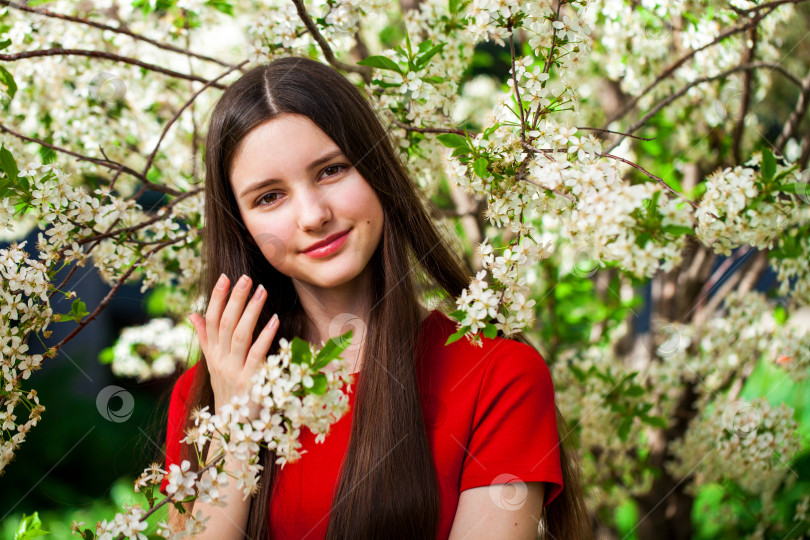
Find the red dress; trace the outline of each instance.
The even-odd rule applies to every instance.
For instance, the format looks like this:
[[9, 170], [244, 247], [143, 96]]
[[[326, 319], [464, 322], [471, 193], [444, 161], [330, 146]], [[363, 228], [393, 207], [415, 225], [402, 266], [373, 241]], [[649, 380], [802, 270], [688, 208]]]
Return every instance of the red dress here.
[[[468, 488], [519, 481], [546, 481], [544, 505], [548, 505], [563, 490], [552, 380], [542, 356], [530, 346], [505, 338], [483, 339], [483, 347], [477, 347], [462, 339], [448, 346], [443, 345], [456, 328], [456, 322], [435, 309], [422, 323], [419, 340], [425, 347], [423, 357], [416, 363], [423, 413], [438, 475], [441, 505], [438, 540], [447, 540], [455, 516], [460, 493]], [[324, 442], [316, 445], [314, 435], [306, 428], [301, 429], [302, 458], [281, 468], [276, 466], [277, 476], [267, 518], [272, 540], [324, 539], [333, 495], [337, 487], [340, 466], [348, 444], [352, 418], [351, 409], [331, 429]], [[179, 460], [183, 405], [188, 396], [191, 379], [191, 369], [178, 380], [173, 391], [169, 410], [166, 466]], [[350, 404], [353, 408], [356, 384], [351, 384]]]

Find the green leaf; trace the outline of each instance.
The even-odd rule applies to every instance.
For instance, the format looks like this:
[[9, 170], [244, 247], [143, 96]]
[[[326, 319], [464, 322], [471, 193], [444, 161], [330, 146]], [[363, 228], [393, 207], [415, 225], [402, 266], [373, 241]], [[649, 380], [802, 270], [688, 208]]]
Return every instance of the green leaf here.
[[587, 377], [586, 372], [580, 368], [570, 363], [567, 367], [574, 375], [580, 382], [584, 382]]
[[[444, 43], [440, 43], [432, 48], [417, 59], [415, 63], [417, 69], [421, 69], [428, 64], [429, 60], [438, 53], [439, 53], [446, 44]], [[421, 43], [420, 46], [421, 49]]]
[[5, 149], [3, 145], [0, 145], [0, 164], [11, 182], [16, 182], [18, 176], [19, 170], [13, 156], [9, 150]]
[[642, 386], [635, 384], [630, 385], [624, 392], [625, 395], [631, 397], [637, 397], [642, 395], [646, 392]]
[[2, 50], [6, 48], [12, 43], [10, 39], [6, 39], [8, 40], [0, 41], [0, 50]]
[[402, 70], [398, 64], [385, 56], [375, 55], [366, 58], [356, 63], [359, 65], [373, 67], [379, 69], [394, 71], [398, 73], [402, 74]]
[[99, 355], [99, 361], [103, 364], [109, 364], [113, 362], [114, 358], [114, 347], [108, 347], [103, 349]]
[[437, 136], [437, 140], [442, 144], [447, 147], [452, 148], [464, 148], [469, 150], [469, 146], [468, 142], [466, 138], [454, 133], [448, 133], [446, 134], [441, 134]]
[[84, 317], [90, 314], [86, 311], [86, 304], [79, 299], [73, 301], [70, 312], [60, 315], [60, 321], [73, 320], [77, 322], [77, 323], [81, 321], [83, 317]]
[[674, 236], [680, 236], [692, 233], [694, 231], [691, 227], [675, 225], [668, 225], [661, 228], [662, 232], [670, 234]]
[[433, 43], [429, 40], [425, 40], [418, 45], [417, 50], [417, 54], [423, 54], [427, 51], [431, 49]]
[[459, 330], [449, 337], [445, 343], [446, 346], [460, 339], [469, 331], [470, 327], [468, 326], [463, 326]]
[[344, 351], [349, 345], [351, 341], [353, 330], [350, 330], [341, 336], [334, 338], [330, 338], [318, 353], [314, 361], [314, 369], [319, 370], [326, 366], [332, 361], [339, 357], [340, 353]]
[[661, 428], [663, 429], [667, 427], [667, 422], [663, 417], [657, 416], [648, 416], [644, 415], [640, 417], [642, 421], [646, 423], [655, 427]]
[[497, 327], [493, 324], [487, 323], [483, 331], [484, 336], [489, 339], [493, 339], [497, 337]]
[[427, 76], [429, 77], [424, 77], [423, 80], [432, 84], [438, 84], [442, 83], [446, 80], [445, 79], [439, 76]]
[[627, 417], [623, 419], [618, 428], [618, 435], [622, 441], [626, 441], [628, 437], [632, 423], [633, 417]]
[[17, 86], [10, 72], [4, 68], [5, 67], [0, 66], [0, 83], [4, 84], [7, 88], [7, 92], [10, 98], [13, 98], [17, 90]]
[[32, 513], [29, 517], [24, 514], [14, 536], [14, 540], [28, 540], [49, 534], [49, 532], [41, 529], [42, 524], [37, 512]]
[[314, 394], [321, 395], [325, 394], [328, 384], [326, 375], [322, 373], [318, 373], [312, 377], [313, 379], [313, 386], [309, 390], [309, 392]]
[[483, 138], [486, 139], [488, 138], [490, 134], [497, 130], [500, 127], [501, 123], [497, 123], [492, 126], [486, 129], [483, 133]]
[[802, 182], [794, 183], [783, 185], [778, 186], [777, 190], [787, 193], [791, 193], [795, 194], [806, 195], [810, 194], [810, 184]]
[[483, 157], [479, 157], [473, 164], [473, 169], [476, 175], [481, 178], [485, 178], [489, 176], [488, 167], [489, 163], [487, 159]]
[[234, 16], [234, 7], [232, 3], [226, 0], [208, 0], [205, 4], [223, 13], [230, 16]]
[[450, 317], [455, 319], [460, 322], [465, 318], [467, 314], [464, 310], [457, 310], [449, 314]]
[[297, 336], [293, 338], [291, 345], [291, 362], [298, 364], [309, 364], [311, 361], [311, 351], [308, 343]]
[[786, 322], [787, 318], [787, 312], [784, 306], [777, 304], [774, 309], [774, 314], [773, 312], [774, 320], [778, 323], [776, 324], [782, 325]]
[[766, 180], [771, 180], [774, 176], [776, 169], [776, 161], [773, 154], [770, 150], [766, 148], [762, 152], [762, 156], [761, 167], [762, 177]]

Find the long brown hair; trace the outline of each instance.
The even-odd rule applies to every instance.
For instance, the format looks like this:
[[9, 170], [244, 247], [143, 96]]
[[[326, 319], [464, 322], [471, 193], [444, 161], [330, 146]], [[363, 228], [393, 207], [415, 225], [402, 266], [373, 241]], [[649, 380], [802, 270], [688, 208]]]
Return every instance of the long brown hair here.
[[[225, 91], [212, 112], [206, 143], [205, 221], [199, 294], [206, 300], [220, 274], [250, 276], [255, 285], [262, 283], [269, 293], [252, 339], [276, 312], [281, 322], [271, 350], [276, 350], [278, 339], [305, 335], [304, 314], [291, 280], [270, 265], [242, 223], [229, 178], [232, 162], [245, 136], [257, 126], [283, 113], [304, 114], [332, 139], [377, 194], [384, 212], [382, 239], [369, 263], [372, 277], [370, 315], [367, 324], [366, 341], [357, 384], [350, 439], [329, 519], [327, 539], [436, 538], [440, 506], [438, 481], [421, 410], [415, 367], [416, 345], [420, 323], [419, 291], [437, 290], [450, 300], [461, 294], [473, 275], [461, 256], [452, 250], [430, 216], [428, 200], [408, 176], [381, 122], [361, 92], [333, 68], [310, 59], [290, 57], [252, 68]], [[565, 490], [548, 508], [548, 530], [554, 537], [577, 538], [586, 536], [572, 533], [587, 524], [578, 476], [561, 444]], [[267, 517], [275, 474], [274, 455], [264, 448], [261, 454], [263, 470], [259, 493], [251, 499], [247, 538], [268, 538]], [[189, 409], [208, 404], [213, 410], [213, 394], [207, 369], [197, 369]], [[184, 457], [195, 463], [190, 445], [183, 445]], [[558, 410], [558, 426], [564, 426]]]

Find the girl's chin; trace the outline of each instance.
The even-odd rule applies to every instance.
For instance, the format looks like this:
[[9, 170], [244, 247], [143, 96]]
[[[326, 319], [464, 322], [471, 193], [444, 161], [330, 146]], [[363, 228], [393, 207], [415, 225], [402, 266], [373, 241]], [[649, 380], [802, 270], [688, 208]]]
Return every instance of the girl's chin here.
[[332, 289], [341, 287], [349, 284], [353, 282], [360, 276], [361, 272], [355, 271], [336, 269], [323, 270], [325, 271], [305, 275], [299, 274], [292, 277], [293, 281], [308, 286], [312, 286], [324, 289]]

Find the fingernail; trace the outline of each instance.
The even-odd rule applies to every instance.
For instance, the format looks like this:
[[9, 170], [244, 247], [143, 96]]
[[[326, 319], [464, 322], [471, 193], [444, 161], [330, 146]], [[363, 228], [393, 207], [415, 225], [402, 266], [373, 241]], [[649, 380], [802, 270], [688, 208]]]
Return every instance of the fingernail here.
[[264, 289], [263, 285], [260, 284], [255, 291], [253, 296], [253, 300], [259, 300], [264, 294]]
[[274, 323], [278, 321], [278, 317], [277, 314], [274, 314], [269, 321], [267, 326], [270, 327], [274, 325]]
[[237, 287], [242, 290], [247, 289], [249, 285], [249, 278], [245, 275], [243, 274], [240, 278]]
[[216, 288], [220, 289], [224, 289], [226, 285], [227, 277], [224, 273], [222, 274], [221, 274], [216, 284]]

